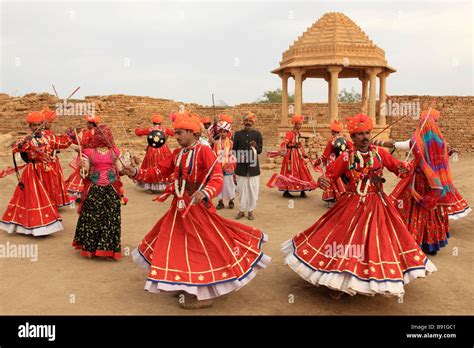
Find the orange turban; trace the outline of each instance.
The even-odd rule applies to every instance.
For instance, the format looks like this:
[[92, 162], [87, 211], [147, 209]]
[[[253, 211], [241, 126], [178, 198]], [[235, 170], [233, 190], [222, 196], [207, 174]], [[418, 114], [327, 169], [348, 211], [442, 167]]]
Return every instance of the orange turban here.
[[341, 122], [337, 120], [334, 120], [330, 125], [332, 131], [337, 132], [342, 132], [343, 128], [343, 126]]
[[181, 129], [190, 130], [196, 133], [201, 131], [201, 119], [196, 115], [198, 114], [190, 114], [187, 112], [183, 113], [180, 113], [176, 114], [176, 116], [175, 120], [172, 125], [174, 129]]
[[302, 124], [304, 119], [304, 117], [305, 116], [296, 114], [292, 116], [292, 124]]
[[51, 110], [47, 107], [44, 107], [42, 111], [41, 112], [43, 113], [45, 120], [45, 121], [49, 122], [53, 122], [56, 118], [57, 115], [56, 115], [55, 111]]
[[229, 115], [225, 114], [221, 114], [220, 113], [219, 118], [220, 121], [224, 121], [231, 124], [232, 122], [233, 124], [233, 117]]
[[96, 125], [100, 123], [101, 119], [99, 115], [89, 115], [85, 117], [86, 121], [88, 122], [95, 123]]
[[151, 121], [154, 123], [162, 123], [163, 121], [163, 117], [161, 115], [157, 114], [153, 114], [151, 117]]
[[[440, 116], [441, 115], [440, 111], [437, 110], [432, 108], [430, 111], [429, 116], [435, 120], [437, 120]], [[421, 114], [420, 119], [423, 120], [428, 116], [428, 110], [423, 110]]]
[[212, 123], [212, 121], [211, 117], [207, 116], [204, 117], [203, 118], [202, 116], [201, 121], [203, 124], [208, 123]]
[[248, 119], [249, 120], [253, 122], [255, 122], [256, 116], [256, 114], [250, 111], [246, 113], [242, 116], [242, 120], [244, 121]]
[[35, 111], [29, 113], [26, 118], [27, 123], [39, 123], [44, 121], [45, 119], [43, 112]]
[[373, 126], [372, 119], [368, 116], [362, 113], [354, 115], [354, 116], [347, 119], [346, 127], [349, 132], [351, 135], [356, 133], [369, 131], [372, 130]]

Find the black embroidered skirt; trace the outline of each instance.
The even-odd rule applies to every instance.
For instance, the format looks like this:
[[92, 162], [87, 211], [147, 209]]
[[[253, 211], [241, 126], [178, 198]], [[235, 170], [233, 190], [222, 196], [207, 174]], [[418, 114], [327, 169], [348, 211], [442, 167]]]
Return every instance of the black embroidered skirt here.
[[110, 257], [116, 259], [121, 258], [121, 245], [120, 241], [121, 231], [121, 211], [120, 200], [114, 189], [111, 185], [105, 186], [92, 185], [84, 202], [82, 209], [76, 228], [73, 244], [75, 248], [81, 250], [81, 255], [87, 257]]

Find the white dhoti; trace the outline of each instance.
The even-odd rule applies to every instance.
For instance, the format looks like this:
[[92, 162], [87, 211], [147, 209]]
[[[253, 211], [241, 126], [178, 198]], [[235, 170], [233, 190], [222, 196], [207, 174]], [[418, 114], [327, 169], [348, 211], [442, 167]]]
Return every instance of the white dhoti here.
[[259, 176], [246, 177], [237, 175], [237, 187], [236, 189], [238, 197], [239, 203], [239, 207], [240, 211], [252, 211], [256, 208], [259, 192]]
[[234, 199], [235, 195], [236, 186], [233, 179], [233, 174], [229, 175], [224, 174], [224, 178], [222, 191], [219, 193], [218, 198], [220, 200], [230, 200]]

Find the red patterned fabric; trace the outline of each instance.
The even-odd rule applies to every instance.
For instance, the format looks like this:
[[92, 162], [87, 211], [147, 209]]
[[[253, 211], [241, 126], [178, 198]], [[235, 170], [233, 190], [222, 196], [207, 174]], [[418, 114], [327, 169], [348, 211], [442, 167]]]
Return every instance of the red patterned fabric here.
[[[264, 237], [262, 231], [219, 216], [211, 201], [221, 191], [223, 183], [223, 173], [221, 165], [216, 163], [203, 190], [209, 199], [191, 207], [185, 218], [181, 217], [184, 211], [178, 209], [178, 199], [173, 189], [168, 193], [174, 195], [171, 207], [144, 238], [138, 248], [139, 253], [149, 266], [148, 281], [161, 290], [168, 291], [172, 287], [189, 292], [205, 287], [216, 290], [220, 285], [228, 282], [234, 284], [244, 280], [263, 256], [260, 245]], [[209, 171], [216, 158], [211, 148], [200, 144], [196, 144], [182, 154], [181, 162], [176, 165], [181, 149], [176, 149], [171, 156], [163, 160], [155, 167], [144, 170], [140, 169], [136, 177], [138, 180], [155, 182], [170, 176], [186, 178], [189, 185], [196, 189]], [[210, 294], [204, 295], [206, 299], [224, 294], [226, 290], [222, 292], [214, 291]], [[187, 206], [191, 200], [190, 193], [186, 189], [183, 198]], [[192, 156], [188, 168], [186, 165], [188, 156]], [[202, 299], [198, 293], [198, 299]]]
[[[334, 206], [311, 226], [284, 244], [287, 264], [304, 278], [316, 285], [322, 285], [354, 295], [358, 293], [369, 295], [379, 294], [399, 296], [404, 296], [404, 285], [413, 278], [422, 277], [436, 269], [413, 239], [395, 207], [383, 191], [381, 180], [384, 167], [397, 175], [402, 164], [383, 149], [379, 149], [369, 174], [377, 183], [377, 187], [371, 180], [365, 196], [356, 192], [357, 176], [349, 169], [351, 156], [340, 156], [325, 174], [333, 181], [344, 174], [350, 179], [347, 189]], [[337, 255], [334, 249], [338, 246], [344, 247], [347, 252]], [[365, 164], [369, 159], [370, 153], [362, 154]], [[361, 164], [356, 164], [356, 170], [362, 170]], [[346, 250], [353, 250], [350, 255]], [[361, 253], [353, 252], [360, 249]], [[361, 189], [365, 189], [365, 183]]]
[[300, 135], [299, 131], [291, 130], [286, 133], [285, 139], [281, 145], [281, 150], [286, 150], [286, 154], [283, 159], [281, 167], [280, 174], [287, 177], [291, 176], [307, 183], [304, 188], [302, 185], [283, 185], [278, 187], [280, 191], [290, 191], [294, 192], [309, 191], [309, 187], [316, 184], [303, 158], [305, 154], [304, 149], [300, 141]]
[[[70, 163], [70, 167], [73, 168], [73, 172], [70, 175], [66, 181], [66, 191], [74, 196], [78, 196], [82, 191], [84, 187], [84, 183], [82, 178], [80, 175], [80, 170], [79, 166], [80, 160], [80, 154], [78, 153], [77, 157]], [[89, 147], [89, 143], [92, 138], [95, 131], [93, 127], [91, 130], [83, 129], [78, 133], [79, 141], [75, 140], [72, 142], [81, 146], [82, 150]], [[74, 197], [69, 198], [73, 199]]]
[[[157, 166], [160, 161], [167, 157], [171, 155], [171, 151], [166, 143], [164, 145], [158, 148], [154, 148], [150, 146], [147, 146], [146, 153], [141, 165], [141, 169], [145, 169]], [[166, 137], [174, 135], [174, 131], [171, 129], [163, 127], [159, 125], [154, 126], [142, 129], [138, 128], [135, 129], [135, 134], [138, 136], [147, 136], [151, 131], [155, 130], [159, 130], [164, 132]], [[172, 181], [168, 178], [167, 178], [162, 182], [151, 183], [154, 184], [163, 184], [165, 185]], [[139, 185], [144, 184], [140, 181], [136, 181]]]
[[54, 185], [51, 181], [51, 177], [50, 173], [53, 169], [50, 155], [54, 149], [61, 149], [69, 146], [68, 141], [54, 135], [45, 135], [44, 132], [40, 138], [35, 138], [24, 143], [21, 139], [13, 148], [13, 152], [26, 152], [30, 162], [26, 166], [22, 173], [21, 181], [24, 185], [24, 190], [18, 185], [0, 222], [0, 228], [9, 232], [14, 232], [35, 235], [33, 236], [45, 235], [62, 230], [61, 220], [55, 200], [56, 195], [49, 196]]
[[[345, 185], [340, 177], [337, 179], [331, 182], [331, 186], [323, 191], [322, 200], [327, 201], [334, 201], [338, 199], [341, 194], [345, 192]], [[328, 169], [336, 160], [336, 155], [334, 147], [334, 142], [339, 136], [334, 137], [327, 142], [325, 149], [322, 155], [320, 160], [323, 165]]]

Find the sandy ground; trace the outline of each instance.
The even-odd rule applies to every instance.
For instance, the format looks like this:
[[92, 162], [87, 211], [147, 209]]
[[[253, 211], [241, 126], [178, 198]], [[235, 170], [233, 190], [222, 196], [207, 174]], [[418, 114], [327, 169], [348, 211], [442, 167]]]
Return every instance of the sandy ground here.
[[[263, 246], [263, 251], [272, 257], [271, 265], [257, 275], [253, 281], [240, 290], [217, 299], [213, 308], [196, 311], [183, 310], [177, 304], [177, 299], [166, 295], [149, 293], [143, 290], [146, 272], [133, 263], [129, 253], [169, 207], [169, 202], [161, 203], [152, 202], [154, 196], [146, 193], [124, 178], [129, 204], [122, 208], [122, 245], [126, 256], [118, 262], [82, 258], [71, 246], [78, 215], [74, 209], [64, 208], [60, 211], [63, 217], [64, 231], [40, 239], [22, 235], [10, 235], [4, 232], [0, 232], [0, 244], [37, 244], [39, 256], [35, 263], [29, 259], [11, 258], [0, 258], [0, 314], [20, 314], [39, 315], [43, 314], [84, 315], [104, 314], [119, 315], [187, 315], [191, 314], [210, 315], [380, 315], [473, 314], [473, 230], [474, 214], [451, 223], [452, 238], [442, 252], [431, 258], [439, 270], [427, 278], [415, 280], [406, 286], [406, 294], [402, 304], [395, 298], [356, 296], [345, 296], [339, 301], [329, 298], [326, 287], [315, 287], [305, 281], [285, 265], [280, 250], [281, 243], [314, 223], [326, 210], [321, 198], [321, 191], [311, 192], [307, 199], [294, 198], [294, 208], [289, 208], [289, 203], [278, 191], [269, 189], [264, 185], [273, 171], [263, 171], [261, 178], [261, 193], [254, 221], [242, 220], [246, 224], [261, 228], [269, 235], [269, 242]], [[474, 177], [472, 173], [474, 158], [468, 156], [452, 164], [455, 183], [460, 191], [470, 203], [474, 204]], [[15, 174], [0, 180], [0, 214], [4, 211], [13, 193], [16, 183]], [[67, 164], [73, 153], [67, 150], [60, 158], [67, 176], [71, 172]], [[386, 192], [390, 192], [396, 182], [395, 176], [387, 172]], [[226, 209], [220, 211], [224, 217], [232, 219], [238, 211]], [[10, 164], [10, 157], [1, 157], [0, 168]]]

